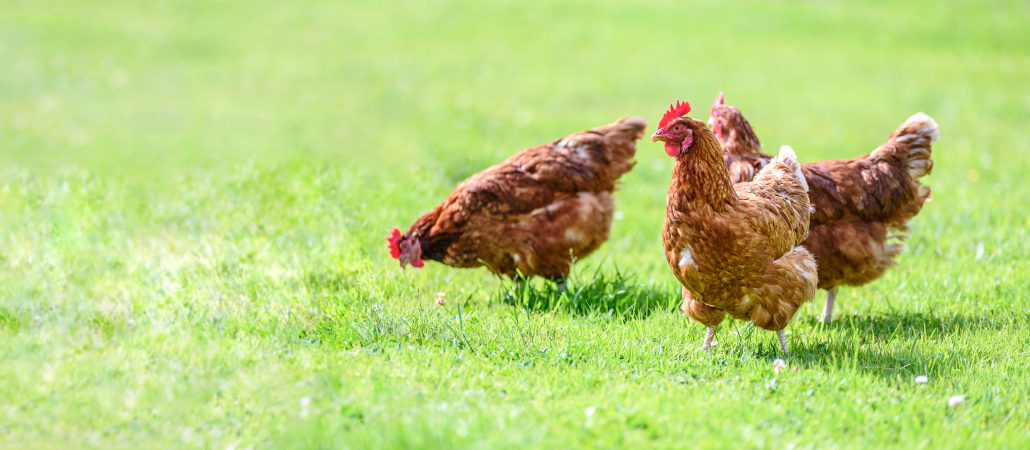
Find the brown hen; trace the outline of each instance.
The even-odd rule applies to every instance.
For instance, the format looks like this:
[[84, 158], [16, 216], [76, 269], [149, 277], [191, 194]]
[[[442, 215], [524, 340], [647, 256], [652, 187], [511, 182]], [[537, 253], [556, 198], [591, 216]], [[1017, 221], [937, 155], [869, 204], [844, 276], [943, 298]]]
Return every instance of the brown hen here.
[[[931, 146], [940, 136], [935, 120], [919, 112], [897, 128], [884, 144], [868, 155], [846, 160], [826, 160], [800, 165], [810, 187], [809, 195], [815, 209], [811, 217], [811, 231], [803, 244], [814, 254], [819, 270], [819, 288], [829, 291], [821, 320], [827, 323], [831, 321], [837, 292], [841, 285], [860, 286], [875, 280], [896, 264], [895, 259], [903, 252], [909, 231], [907, 224], [931, 197], [931, 189], [918, 180], [932, 171]], [[737, 108], [724, 104], [724, 98], [721, 92], [712, 108], [709, 124], [720, 142], [731, 179], [736, 183], [748, 181], [773, 158], [762, 152], [760, 142], [750, 125]]]
[[718, 326], [727, 314], [737, 319], [753, 321], [757, 327], [777, 332], [783, 353], [788, 353], [784, 330], [802, 303], [812, 300], [817, 288], [816, 264], [811, 254], [801, 245], [808, 233], [810, 209], [806, 183], [792, 149], [787, 146], [749, 182], [732, 184], [719, 143], [706, 123], [686, 116], [690, 105], [678, 104], [666, 113], [651, 141], [664, 140], [666, 153], [677, 159], [669, 189], [663, 237], [666, 258], [675, 275], [684, 287], [682, 309], [691, 318], [708, 327], [702, 350], [708, 350]]
[[613, 194], [618, 178], [632, 169], [637, 141], [648, 124], [642, 117], [626, 117], [614, 123], [582, 132], [519, 152], [501, 163], [488, 168], [461, 182], [443, 203], [421, 217], [402, 235], [396, 227], [388, 238], [391, 255], [401, 263], [421, 267], [424, 260], [434, 260], [453, 267], [467, 268], [487, 266], [496, 274], [517, 278], [538, 275], [557, 281], [567, 276], [573, 259], [586, 257], [608, 239], [614, 208]]

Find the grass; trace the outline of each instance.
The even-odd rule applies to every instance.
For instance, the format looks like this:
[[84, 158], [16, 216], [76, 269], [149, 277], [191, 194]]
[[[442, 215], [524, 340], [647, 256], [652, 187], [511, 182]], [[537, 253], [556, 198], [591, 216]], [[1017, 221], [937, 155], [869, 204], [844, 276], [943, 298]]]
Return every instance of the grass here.
[[[570, 1], [552, 2], [392, 1], [388, 2], [18, 1], [0, 1], [0, 339], [0, 448], [206, 448], [626, 448], [1023, 448], [1030, 437], [1030, 193], [1023, 180], [1030, 176], [1030, 6], [1025, 2], [782, 2]], [[660, 230], [671, 163], [656, 145], [640, 144], [636, 169], [624, 178], [610, 242], [577, 265], [564, 297], [540, 279], [515, 290], [482, 270], [457, 270], [430, 263], [424, 269], [403, 271], [387, 256], [381, 237], [393, 225], [405, 226], [440, 201], [460, 180], [519, 149], [634, 113], [655, 122], [673, 99], [691, 100], [700, 117], [719, 90], [744, 111], [768, 147], [790, 143], [803, 160], [849, 157], [870, 151], [910, 114], [924, 110], [940, 123], [943, 139], [934, 147], [933, 200], [912, 223], [913, 236], [898, 268], [861, 289], [841, 289], [835, 323], [819, 325], [823, 293], [789, 327], [792, 350], [787, 370], [775, 375], [770, 361], [780, 356], [773, 334], [736, 321], [726, 322], [710, 357], [695, 353], [704, 331], [677, 312], [678, 287], [660, 252]], [[946, 406], [956, 393], [966, 396], [961, 406]], [[436, 292], [447, 293], [446, 306], [435, 305]]]

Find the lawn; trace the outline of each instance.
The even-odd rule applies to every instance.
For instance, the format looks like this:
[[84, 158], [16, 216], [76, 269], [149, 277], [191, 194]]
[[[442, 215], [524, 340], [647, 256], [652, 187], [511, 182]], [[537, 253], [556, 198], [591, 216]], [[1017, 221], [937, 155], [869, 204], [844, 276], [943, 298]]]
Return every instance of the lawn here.
[[[1030, 4], [1024, 1], [801, 2], [561, 1], [44, 1], [0, 0], [0, 405], [0, 448], [936, 448], [1026, 448], [1030, 439], [1030, 31]], [[912, 237], [898, 267], [867, 287], [841, 289], [834, 324], [817, 322], [826, 293], [804, 307], [788, 330], [792, 351], [782, 372], [774, 373], [775, 335], [739, 321], [726, 321], [711, 355], [696, 352], [705, 331], [677, 311], [679, 287], [661, 251], [661, 226], [672, 163], [659, 144], [640, 142], [635, 170], [623, 178], [610, 242], [576, 265], [566, 298], [558, 300], [552, 284], [538, 279], [519, 292], [484, 269], [458, 270], [430, 262], [422, 270], [400, 270], [381, 240], [391, 226], [405, 227], [440, 201], [464, 178], [526, 147], [632, 114], [647, 117], [653, 127], [672, 100], [689, 100], [701, 119], [719, 91], [746, 114], [768, 150], [790, 143], [803, 161], [857, 156], [875, 149], [906, 117], [921, 110], [938, 120], [942, 137], [934, 147], [933, 200], [912, 223]]]

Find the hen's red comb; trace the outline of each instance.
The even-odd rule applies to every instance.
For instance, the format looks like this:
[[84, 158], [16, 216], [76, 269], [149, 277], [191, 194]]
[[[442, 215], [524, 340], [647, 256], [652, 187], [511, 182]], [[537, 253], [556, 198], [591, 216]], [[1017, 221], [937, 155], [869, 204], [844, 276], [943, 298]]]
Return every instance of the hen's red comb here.
[[666, 126], [668, 122], [674, 119], [685, 115], [690, 112], [691, 108], [688, 102], [680, 102], [678, 99], [675, 104], [670, 105], [670, 109], [665, 113], [659, 123], [658, 128], [662, 128]]
[[724, 93], [722, 92], [720, 92], [717, 97], [715, 101], [715, 105], [723, 105], [724, 103]]
[[400, 250], [399, 245], [402, 236], [400, 230], [396, 227], [394, 227], [390, 235], [384, 237], [388, 242], [387, 248], [389, 249], [391, 257], [394, 259], [398, 259], [400, 254]]

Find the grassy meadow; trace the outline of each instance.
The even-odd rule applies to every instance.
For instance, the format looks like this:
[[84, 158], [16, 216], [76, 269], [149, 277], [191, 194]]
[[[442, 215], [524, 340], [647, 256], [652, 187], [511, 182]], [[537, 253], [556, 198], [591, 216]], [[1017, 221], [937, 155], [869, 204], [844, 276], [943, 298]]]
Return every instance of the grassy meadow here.
[[[760, 448], [1026, 448], [1030, 439], [1030, 56], [1030, 4], [1024, 1], [792, 1], [686, 2], [669, 0], [611, 1], [259, 1], [0, 1], [0, 448]], [[705, 330], [678, 313], [679, 287], [661, 253], [661, 226], [672, 163], [659, 144], [639, 143], [636, 169], [623, 178], [610, 242], [576, 265], [565, 298], [540, 279], [517, 291], [484, 270], [456, 270], [429, 261], [422, 270], [400, 270], [381, 239], [392, 226], [404, 228], [443, 199], [459, 181], [520, 149], [633, 114], [656, 123], [672, 100], [688, 100], [702, 119], [718, 91], [746, 114], [768, 150], [790, 143], [803, 161], [856, 156], [871, 151], [911, 114], [922, 110], [939, 122], [942, 139], [934, 146], [933, 199], [913, 222], [908, 250], [889, 274], [863, 288], [841, 288], [834, 324], [817, 322], [826, 293], [804, 307], [788, 330], [792, 352], [785, 371], [774, 373], [772, 360], [781, 356], [774, 335], [739, 321], [725, 321], [710, 356], [696, 353]]]

